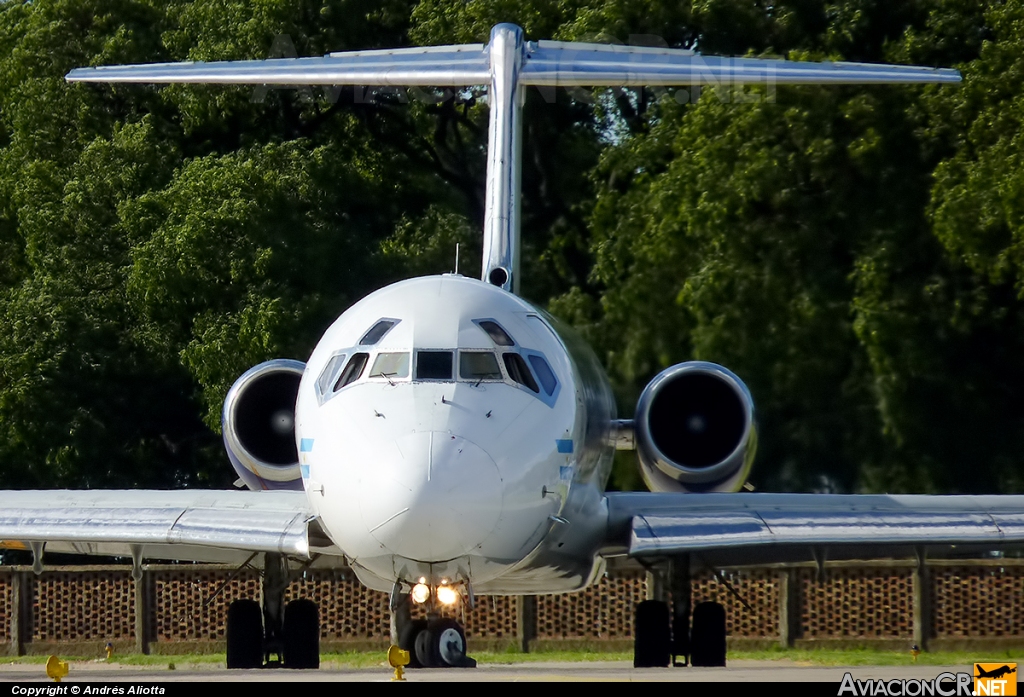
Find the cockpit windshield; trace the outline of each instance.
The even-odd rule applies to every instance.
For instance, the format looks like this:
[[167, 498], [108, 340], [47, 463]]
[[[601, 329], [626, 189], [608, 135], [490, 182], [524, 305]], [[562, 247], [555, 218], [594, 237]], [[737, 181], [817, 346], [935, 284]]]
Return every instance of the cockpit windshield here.
[[359, 341], [359, 346], [371, 346], [376, 344], [401, 320], [391, 319], [381, 319], [372, 326], [363, 336]]
[[407, 352], [381, 352], [375, 359], [368, 377], [405, 378], [409, 377], [410, 363], [410, 354]]
[[333, 355], [327, 365], [321, 374], [317, 381], [317, 387], [318, 395], [322, 401], [331, 394], [333, 385], [336, 377], [347, 357], [345, 353]]
[[538, 393], [539, 389], [533, 376], [522, 357], [517, 353], [508, 352], [503, 355], [504, 363], [510, 377], [514, 381], [522, 385], [533, 392]]
[[492, 347], [411, 349], [399, 350], [373, 349], [400, 320], [383, 318], [373, 324], [358, 341], [363, 350], [343, 349], [332, 355], [316, 382], [318, 400], [323, 404], [345, 387], [368, 380], [379, 382], [387, 381], [394, 388], [401, 382], [450, 382], [472, 383], [478, 389], [484, 381], [517, 385], [551, 406], [558, 400], [559, 381], [552, 366], [541, 353], [518, 344], [505, 329], [492, 319], [476, 319], [472, 321], [491, 339]]
[[362, 374], [368, 359], [368, 353], [355, 353], [346, 366], [334, 387], [335, 392], [357, 380]]
[[433, 350], [421, 350], [417, 352], [415, 380], [434, 380], [451, 381], [453, 377], [453, 351]]
[[540, 382], [546, 394], [550, 396], [554, 395], [555, 390], [557, 386], [557, 379], [546, 360], [541, 356], [537, 354], [531, 354], [528, 356], [530, 364], [533, 368], [537, 378]]
[[479, 327], [483, 330], [497, 346], [509, 347], [516, 345], [512, 338], [498, 323], [493, 320], [474, 320]]
[[459, 357], [459, 375], [460, 379], [472, 381], [491, 380], [503, 380], [504, 378], [496, 357], [493, 352], [469, 351], [461, 351]]

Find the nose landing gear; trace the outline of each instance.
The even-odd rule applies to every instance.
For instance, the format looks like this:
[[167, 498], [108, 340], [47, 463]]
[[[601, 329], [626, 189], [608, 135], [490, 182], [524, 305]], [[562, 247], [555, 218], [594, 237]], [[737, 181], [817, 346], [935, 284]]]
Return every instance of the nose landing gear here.
[[399, 647], [410, 652], [410, 668], [476, 667], [476, 661], [466, 654], [466, 642], [464, 630], [456, 620], [448, 618], [432, 618], [432, 619], [412, 621], [406, 628]]
[[427, 619], [411, 620], [409, 614], [409, 596], [404, 594], [399, 601], [400, 605], [392, 611], [392, 620], [395, 625], [399, 648], [408, 651], [410, 655], [410, 662], [407, 668], [465, 668], [476, 667], [476, 661], [467, 655], [467, 644], [464, 630], [459, 622], [451, 618], [440, 617], [433, 613], [429, 614]]
[[464, 631], [458, 622], [449, 618], [427, 619], [426, 626], [415, 636], [414, 649], [419, 663], [424, 667], [476, 667], [476, 661], [466, 655], [466, 641]]

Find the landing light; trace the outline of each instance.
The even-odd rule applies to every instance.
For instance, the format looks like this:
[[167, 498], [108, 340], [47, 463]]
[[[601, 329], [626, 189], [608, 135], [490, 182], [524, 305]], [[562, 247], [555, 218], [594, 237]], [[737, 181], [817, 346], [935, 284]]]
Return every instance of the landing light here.
[[427, 601], [430, 595], [430, 589], [425, 583], [418, 583], [412, 587], [411, 595], [413, 600], [416, 604], [421, 604]]
[[437, 599], [441, 604], [449, 606], [453, 605], [459, 600], [459, 594], [457, 590], [450, 586], [443, 585], [438, 587], [437, 592]]

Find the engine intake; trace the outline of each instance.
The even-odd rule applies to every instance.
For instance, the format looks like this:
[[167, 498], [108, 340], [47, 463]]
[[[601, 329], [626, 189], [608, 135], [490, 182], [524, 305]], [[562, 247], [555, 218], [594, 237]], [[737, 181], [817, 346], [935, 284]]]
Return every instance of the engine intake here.
[[638, 402], [634, 426], [641, 473], [651, 491], [674, 492], [682, 491], [703, 492], [738, 491], [749, 475], [756, 449], [756, 428], [752, 398], [746, 386], [734, 373], [719, 365], [705, 362], [688, 362], [670, 367], [655, 377], [642, 393]]
[[247, 371], [233, 384], [225, 400], [222, 415], [223, 439], [231, 463], [247, 487], [254, 490], [275, 489], [303, 490], [295, 438], [295, 407], [299, 384], [305, 365], [300, 361], [278, 359], [259, 364]]

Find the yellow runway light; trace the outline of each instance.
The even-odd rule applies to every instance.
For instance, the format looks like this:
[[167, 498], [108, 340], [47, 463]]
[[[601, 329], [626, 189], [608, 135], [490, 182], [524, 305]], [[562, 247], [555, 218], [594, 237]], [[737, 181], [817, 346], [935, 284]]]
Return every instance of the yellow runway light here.
[[56, 655], [50, 655], [46, 663], [45, 668], [47, 676], [54, 680], [55, 683], [60, 683], [62, 678], [67, 676], [69, 672], [68, 663], [60, 660]]
[[388, 664], [395, 669], [395, 674], [392, 681], [405, 681], [404, 674], [404, 667], [410, 663], [410, 653], [392, 644], [387, 653]]

